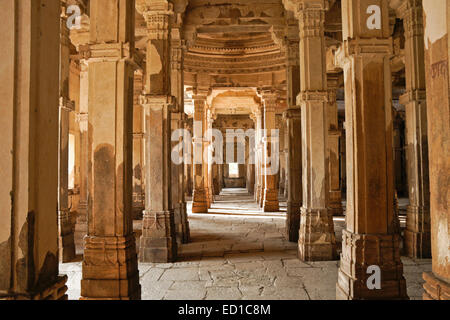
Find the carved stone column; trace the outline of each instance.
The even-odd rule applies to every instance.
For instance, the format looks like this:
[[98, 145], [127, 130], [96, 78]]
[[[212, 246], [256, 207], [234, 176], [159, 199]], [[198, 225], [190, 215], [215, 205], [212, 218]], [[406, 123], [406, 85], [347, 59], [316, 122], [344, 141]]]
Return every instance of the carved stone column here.
[[289, 136], [288, 141], [288, 157], [287, 161], [288, 175], [288, 193], [287, 208], [286, 231], [287, 238], [292, 242], [298, 242], [299, 238], [300, 221], [300, 217], [302, 202], [302, 168], [301, 139], [298, 138], [301, 137], [301, 110], [298, 108], [290, 108], [285, 114], [287, 125], [287, 131]]
[[[212, 161], [213, 151], [212, 140], [212, 136], [210, 137], [205, 137], [207, 140], [207, 164], [206, 168], [207, 186], [208, 204], [208, 208], [211, 208], [212, 204], [214, 201], [213, 176], [212, 178]], [[210, 133], [211, 131], [214, 120], [210, 109], [209, 108], [206, 112], [206, 128]]]
[[431, 250], [430, 215], [428, 149], [427, 115], [424, 48], [423, 9], [421, 0], [405, 0], [399, 10], [402, 18], [405, 30], [405, 66], [406, 92], [400, 99], [400, 103], [405, 105], [406, 113], [406, 142], [407, 172], [410, 203], [407, 210], [407, 220], [405, 234], [405, 251], [408, 256], [415, 258], [431, 258]]
[[141, 98], [141, 103], [145, 110], [146, 138], [146, 164], [145, 168], [146, 180], [146, 210], [144, 211], [142, 236], [140, 241], [139, 258], [141, 262], [174, 262], [177, 255], [177, 248], [172, 198], [171, 177], [171, 111], [175, 108], [176, 102], [171, 93], [170, 70], [170, 34], [169, 19], [173, 13], [172, 6], [169, 2], [148, 0], [138, 2], [137, 8], [143, 15], [147, 24], [147, 32], [148, 36], [144, 94]]
[[206, 107], [206, 93], [202, 94], [193, 95], [194, 105], [194, 117], [193, 150], [193, 185], [194, 183], [192, 213], [208, 213], [208, 207], [207, 182], [205, 174], [205, 168], [207, 165], [204, 155], [206, 146], [206, 142], [204, 138], [205, 132], [205, 121], [204, 119], [206, 115], [205, 111]]
[[[449, 265], [450, 221], [449, 203], [450, 161], [450, 99], [449, 90], [450, 86], [449, 75], [449, 45], [448, 28], [449, 24], [448, 7], [448, 1], [423, 1], [425, 28], [425, 59], [427, 102], [427, 118], [429, 123], [428, 130], [429, 162], [430, 201], [431, 223], [432, 272], [423, 273], [425, 291], [423, 296], [424, 300], [450, 300], [450, 269]], [[435, 25], [434, 21], [441, 21]]]
[[88, 185], [89, 169], [89, 157], [88, 116], [88, 92], [89, 88], [88, 67], [86, 60], [81, 60], [80, 63], [81, 68], [80, 75], [80, 104], [79, 113], [77, 117], [77, 120], [79, 124], [80, 134], [80, 195], [78, 207], [78, 213], [76, 225], [76, 231], [78, 231], [85, 235], [87, 233], [88, 225], [87, 219], [88, 215], [88, 207], [89, 189]]
[[64, 263], [72, 261], [76, 257], [74, 238], [74, 234], [70, 218], [70, 214], [68, 190], [68, 184], [69, 178], [68, 174], [69, 158], [69, 115], [75, 108], [74, 102], [69, 100], [69, 86], [70, 60], [70, 47], [69, 30], [67, 27], [67, 17], [65, 14], [66, 8], [63, 4], [61, 7], [60, 30], [60, 43], [59, 90], [59, 133], [58, 137], [59, 141], [58, 174], [59, 181], [58, 186], [58, 218], [59, 240], [59, 260]]
[[0, 97], [2, 114], [0, 122], [2, 132], [0, 136], [0, 159], [1, 173], [0, 198], [0, 299], [67, 300], [66, 285], [67, 277], [58, 275], [58, 226], [56, 213], [58, 196], [58, 124], [59, 78], [60, 26], [60, 1], [41, 0], [27, 1], [3, 0], [0, 5], [0, 39], [2, 46], [0, 53], [1, 68], [0, 77]]
[[140, 299], [140, 290], [135, 241], [132, 226], [131, 198], [132, 194], [132, 119], [134, 66], [133, 68], [134, 16], [135, 9], [133, 1], [120, 0], [113, 2], [109, 0], [90, 0], [90, 44], [82, 50], [89, 60], [89, 150], [91, 162], [89, 180], [90, 197], [89, 204], [88, 234], [85, 238], [85, 248], [82, 269], [81, 292], [82, 299]]
[[143, 90], [143, 73], [140, 71], [136, 71], [134, 75], [133, 124], [133, 170], [132, 205], [133, 219], [141, 219], [143, 211], [145, 208], [145, 181], [144, 183], [145, 178], [144, 169], [145, 165], [144, 161], [145, 147], [144, 131], [145, 123], [145, 117], [144, 110], [140, 102], [140, 96]]
[[328, 95], [326, 74], [324, 29], [325, 13], [328, 8], [328, 1], [320, 1], [300, 1], [300, 5], [296, 15], [299, 21], [300, 41], [300, 75], [301, 91], [298, 97], [297, 104], [301, 106], [302, 154], [302, 168], [303, 190], [299, 237], [299, 258], [304, 261], [332, 260], [336, 258], [336, 244], [332, 214], [327, 208], [329, 195], [328, 158], [327, 145], [328, 141], [327, 110], [328, 106], [327, 99]]
[[261, 188], [261, 166], [260, 145], [262, 130], [262, 113], [260, 108], [257, 108], [253, 113], [254, 120], [255, 124], [255, 190], [254, 199], [258, 204], [260, 200]]
[[328, 74], [328, 94], [329, 92], [328, 101], [327, 119], [328, 133], [328, 151], [329, 163], [328, 167], [329, 173], [329, 202], [328, 207], [332, 216], [338, 216], [343, 214], [342, 200], [341, 198], [340, 173], [339, 145], [340, 133], [338, 123], [338, 110], [336, 96], [336, 92], [338, 88], [339, 75], [335, 74]]
[[[262, 206], [264, 212], [279, 212], [279, 205], [277, 185], [277, 175], [279, 168], [279, 155], [273, 155], [273, 153], [279, 151], [279, 137], [273, 136], [274, 131], [276, 130], [275, 115], [277, 100], [277, 95], [274, 93], [263, 93], [264, 109], [264, 127], [265, 131], [264, 138], [264, 148], [263, 174], [264, 184]], [[278, 161], [273, 162], [274, 158]]]
[[[172, 94], [176, 99], [176, 112], [172, 112], [171, 117], [171, 125], [172, 133], [177, 130], [184, 129], [185, 114], [184, 111], [184, 75], [183, 71], [184, 57], [184, 43], [180, 36], [181, 21], [177, 20], [171, 30], [171, 58], [170, 62], [171, 66], [171, 90]], [[189, 242], [189, 229], [184, 191], [185, 187], [184, 176], [184, 167], [183, 163], [177, 163], [171, 160], [171, 189], [172, 203], [174, 211], [174, 219], [176, 236], [178, 244]], [[172, 141], [172, 148], [181, 147], [184, 138], [180, 135], [178, 141]], [[180, 149], [180, 157], [184, 157]]]
[[302, 141], [300, 138], [302, 134], [301, 125], [301, 109], [296, 100], [300, 91], [299, 40], [295, 39], [287, 42], [288, 56], [287, 78], [288, 88], [287, 92], [288, 104], [288, 111], [285, 112], [284, 116], [286, 123], [286, 148], [287, 152], [286, 157], [286, 169], [287, 183], [286, 187], [287, 193], [287, 208], [286, 231], [286, 235], [289, 241], [294, 242], [298, 242], [299, 237], [300, 219], [300, 211], [302, 203]]
[[[349, 11], [343, 10], [343, 23], [344, 45], [339, 55], [340, 63], [344, 70], [346, 110], [347, 182], [347, 197], [346, 228], [343, 232], [342, 250], [337, 288], [337, 299], [407, 299], [406, 286], [399, 249], [400, 237], [397, 228], [393, 202], [394, 198], [392, 137], [391, 84], [390, 57], [392, 53], [392, 41], [389, 28], [389, 8], [387, 0], [379, 1], [380, 6], [371, 7], [375, 15], [366, 14], [370, 1], [344, 0], [341, 5]], [[379, 272], [381, 286], [378, 290], [368, 286], [368, 279], [374, 272], [367, 269], [373, 265]], [[354, 12], [351, 17], [347, 12]]]

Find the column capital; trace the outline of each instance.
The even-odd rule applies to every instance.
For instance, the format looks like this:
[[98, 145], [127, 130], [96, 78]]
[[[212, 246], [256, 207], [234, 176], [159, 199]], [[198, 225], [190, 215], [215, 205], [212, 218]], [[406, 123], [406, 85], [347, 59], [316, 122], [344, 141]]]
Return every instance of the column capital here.
[[403, 19], [405, 32], [405, 37], [410, 38], [416, 36], [423, 36], [424, 32], [423, 17], [423, 13], [422, 0], [404, 0], [397, 10], [398, 16]]
[[174, 97], [169, 95], [158, 95], [144, 94], [140, 96], [140, 104], [145, 108], [162, 108], [167, 107], [171, 109], [175, 107], [175, 105], [176, 101]]
[[301, 105], [303, 101], [316, 101], [325, 102], [329, 101], [329, 92], [327, 91], [313, 91], [311, 90], [307, 91], [301, 91], [297, 97], [297, 105]]
[[174, 14], [173, 7], [172, 3], [164, 0], [137, 0], [136, 5], [137, 11], [143, 15], [145, 20], [147, 24], [147, 33], [149, 40], [167, 40], [169, 37], [169, 17]]

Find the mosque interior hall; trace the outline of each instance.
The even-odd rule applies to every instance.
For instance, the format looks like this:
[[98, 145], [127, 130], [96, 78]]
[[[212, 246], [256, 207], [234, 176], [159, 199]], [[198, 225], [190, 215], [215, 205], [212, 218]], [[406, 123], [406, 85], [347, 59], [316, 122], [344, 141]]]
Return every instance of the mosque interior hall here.
[[1, 106], [0, 129], [0, 300], [450, 300], [450, 66], [450, 0], [4, 0], [0, 0], [0, 96]]

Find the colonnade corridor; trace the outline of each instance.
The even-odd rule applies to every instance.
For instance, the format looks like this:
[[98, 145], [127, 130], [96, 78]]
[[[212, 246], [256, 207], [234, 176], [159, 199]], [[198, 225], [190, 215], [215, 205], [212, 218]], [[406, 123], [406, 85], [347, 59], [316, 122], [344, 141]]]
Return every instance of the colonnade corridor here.
[[[303, 262], [297, 258], [297, 243], [286, 241], [286, 200], [280, 197], [280, 212], [262, 213], [253, 196], [246, 189], [238, 188], [223, 189], [215, 199], [207, 214], [191, 214], [192, 202], [188, 202], [188, 214], [191, 233], [191, 242], [180, 247], [178, 261], [174, 263], [138, 263], [143, 300], [203, 300], [279, 300], [334, 300], [336, 296], [336, 285], [338, 274], [339, 261]], [[402, 257], [408, 293], [411, 300], [422, 299], [423, 289], [422, 272], [431, 270], [431, 260]], [[80, 294], [81, 262], [60, 264], [60, 271], [68, 275], [69, 299], [78, 299]], [[334, 220], [336, 236], [339, 248], [344, 226], [344, 216], [336, 216]], [[135, 231], [140, 232], [139, 221], [135, 221]]]

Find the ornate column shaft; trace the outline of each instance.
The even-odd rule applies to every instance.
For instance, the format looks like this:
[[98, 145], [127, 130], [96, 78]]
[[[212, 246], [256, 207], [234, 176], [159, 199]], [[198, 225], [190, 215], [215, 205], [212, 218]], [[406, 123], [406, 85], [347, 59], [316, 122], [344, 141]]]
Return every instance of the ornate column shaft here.
[[292, 242], [298, 242], [299, 238], [300, 220], [302, 201], [302, 150], [301, 139], [297, 138], [301, 136], [302, 132], [301, 127], [301, 112], [300, 108], [290, 108], [285, 114], [287, 124], [288, 140], [288, 157], [287, 161], [288, 175], [288, 183], [287, 187], [288, 191], [286, 227], [287, 238]]
[[84, 238], [85, 246], [82, 269], [81, 292], [82, 299], [140, 299], [140, 290], [135, 241], [132, 225], [132, 127], [134, 62], [132, 46], [134, 42], [134, 14], [135, 10], [133, 1], [120, 0], [113, 2], [109, 0], [90, 0], [90, 44], [83, 48], [84, 57], [89, 59], [89, 156], [91, 160], [89, 180], [89, 204], [88, 235]]
[[2, 46], [0, 53], [1, 68], [0, 77], [0, 98], [2, 102], [0, 149], [1, 180], [0, 189], [0, 299], [60, 300], [67, 299], [65, 283], [68, 277], [58, 275], [58, 225], [56, 215], [58, 194], [58, 126], [60, 28], [60, 1], [38, 0], [25, 2], [12, 0], [1, 1], [0, 18], [2, 22], [0, 26], [0, 39]]
[[287, 183], [286, 187], [287, 193], [287, 208], [286, 231], [286, 235], [289, 241], [298, 242], [299, 237], [300, 219], [300, 210], [302, 203], [302, 140], [298, 138], [302, 136], [301, 123], [301, 106], [297, 104], [297, 96], [300, 91], [299, 40], [287, 42], [288, 54], [287, 81], [288, 85], [288, 110], [284, 115], [286, 123], [286, 147], [287, 151], [286, 168]]
[[[379, 1], [379, 14], [374, 18], [379, 20], [379, 29], [366, 21], [372, 17], [358, 0], [344, 0], [341, 5], [349, 11], [343, 10], [343, 23], [344, 45], [339, 57], [344, 70], [346, 107], [347, 189], [346, 228], [343, 232], [342, 249], [337, 289], [337, 299], [407, 299], [405, 282], [399, 249], [400, 237], [397, 228], [393, 202], [394, 198], [392, 134], [393, 136], [391, 103], [392, 99], [390, 60], [392, 52], [392, 41], [389, 28], [389, 8], [387, 0]], [[368, 285], [368, 279], [373, 273], [368, 269], [371, 265], [380, 269], [380, 288], [374, 289]], [[346, 12], [354, 12], [351, 17]]]
[[144, 169], [145, 165], [144, 161], [145, 147], [145, 137], [144, 133], [145, 123], [145, 117], [144, 110], [140, 102], [140, 96], [143, 90], [143, 73], [140, 71], [136, 71], [134, 75], [133, 124], [133, 170], [132, 205], [133, 219], [142, 219], [142, 214], [145, 208], [145, 181], [144, 183], [145, 178]]
[[[269, 161], [274, 159], [273, 152], [279, 152], [278, 142], [279, 144], [279, 137], [273, 137], [272, 134], [276, 127], [275, 115], [277, 100], [277, 95], [273, 93], [263, 93], [264, 109], [264, 127], [265, 131], [264, 138], [264, 150], [263, 172], [264, 186], [263, 193], [262, 208], [264, 212], [279, 212], [279, 206], [277, 182], [277, 175], [279, 168], [279, 154], [275, 156], [277, 159], [276, 163]], [[272, 146], [276, 143], [276, 149]]]
[[89, 144], [88, 129], [89, 125], [88, 118], [88, 92], [89, 88], [88, 67], [87, 61], [81, 59], [80, 64], [81, 68], [80, 75], [80, 105], [79, 112], [77, 119], [79, 125], [80, 133], [80, 197], [78, 207], [78, 214], [76, 226], [76, 230], [86, 234], [88, 228], [87, 224], [89, 189], [88, 185], [89, 169]]
[[300, 75], [301, 91], [297, 99], [297, 104], [301, 106], [302, 154], [302, 168], [303, 190], [299, 237], [299, 258], [304, 261], [332, 260], [336, 258], [336, 242], [332, 215], [327, 208], [329, 195], [328, 190], [329, 183], [328, 170], [328, 154], [327, 149], [328, 139], [327, 116], [327, 90], [324, 29], [325, 13], [328, 8], [328, 1], [300, 1], [300, 7], [296, 14], [299, 21], [300, 41]]
[[207, 182], [205, 174], [205, 168], [207, 164], [204, 157], [206, 145], [204, 137], [205, 133], [205, 121], [206, 97], [207, 99], [206, 93], [193, 96], [194, 104], [194, 117], [193, 150], [193, 185], [194, 183], [192, 213], [208, 213], [208, 207]]
[[[427, 272], [422, 275], [425, 281], [423, 299], [428, 300], [450, 300], [450, 269], [449, 265], [450, 257], [449, 245], [450, 241], [450, 214], [449, 210], [450, 170], [450, 99], [449, 90], [450, 86], [449, 75], [449, 49], [450, 45], [448, 34], [449, 19], [448, 12], [448, 1], [423, 1], [425, 28], [425, 59], [427, 104], [428, 134], [430, 199], [431, 226], [432, 272]], [[433, 23], [440, 20], [442, 23]]]
[[74, 260], [76, 256], [74, 238], [74, 234], [70, 218], [70, 214], [68, 190], [68, 184], [69, 178], [68, 174], [69, 158], [69, 114], [75, 109], [74, 102], [69, 100], [69, 92], [70, 56], [70, 47], [69, 30], [67, 27], [67, 16], [65, 15], [66, 9], [65, 4], [61, 2], [60, 33], [60, 43], [59, 90], [59, 128], [58, 143], [59, 147], [58, 168], [59, 183], [58, 184], [58, 218], [59, 240], [59, 260], [64, 263]]
[[260, 144], [262, 128], [262, 116], [260, 108], [258, 108], [253, 112], [254, 117], [255, 127], [255, 191], [254, 198], [257, 203], [259, 203], [261, 191], [261, 168], [260, 164], [261, 160], [260, 153]]
[[328, 168], [329, 172], [329, 202], [328, 207], [333, 216], [338, 216], [343, 214], [340, 179], [340, 164], [339, 141], [341, 134], [339, 130], [338, 119], [338, 110], [336, 96], [336, 92], [338, 88], [339, 75], [335, 74], [328, 74], [328, 80], [327, 78], [329, 96], [328, 97], [327, 123], [328, 129], [328, 150], [329, 164]]
[[[171, 117], [171, 126], [172, 132], [184, 128], [185, 115], [184, 110], [184, 75], [183, 71], [184, 59], [184, 43], [180, 36], [181, 21], [172, 27], [171, 32], [171, 90], [172, 94], [176, 99], [176, 112], [172, 112]], [[184, 165], [171, 161], [171, 187], [172, 203], [174, 211], [174, 219], [176, 236], [178, 244], [189, 242], [189, 229], [184, 189]], [[172, 149], [184, 141], [181, 136], [179, 141], [172, 141]]]
[[424, 51], [423, 9], [421, 0], [406, 0], [399, 10], [403, 19], [405, 31], [405, 66], [406, 92], [400, 99], [400, 103], [405, 105], [406, 113], [406, 149], [409, 198], [410, 203], [407, 210], [407, 220], [405, 234], [405, 251], [408, 256], [416, 258], [431, 258], [430, 213], [428, 153], [427, 115], [426, 98], [426, 79]]
[[[208, 206], [208, 208], [211, 208], [212, 204], [214, 201], [214, 193], [212, 179], [212, 157], [213, 155], [212, 136], [210, 137], [205, 137], [207, 140], [207, 164], [206, 168], [207, 184]], [[213, 123], [214, 122], [211, 111], [209, 108], [206, 112], [206, 130], [210, 130], [208, 131], [211, 132]]]
[[140, 241], [139, 258], [140, 262], [170, 262], [175, 261], [177, 254], [177, 248], [172, 197], [171, 178], [171, 111], [175, 108], [176, 102], [171, 93], [170, 68], [170, 33], [169, 18], [173, 15], [172, 4], [165, 1], [149, 1], [138, 2], [137, 8], [143, 15], [147, 24], [147, 32], [148, 36], [144, 94], [141, 98], [141, 103], [145, 110], [146, 138], [146, 187], [146, 210], [144, 211], [142, 236]]

